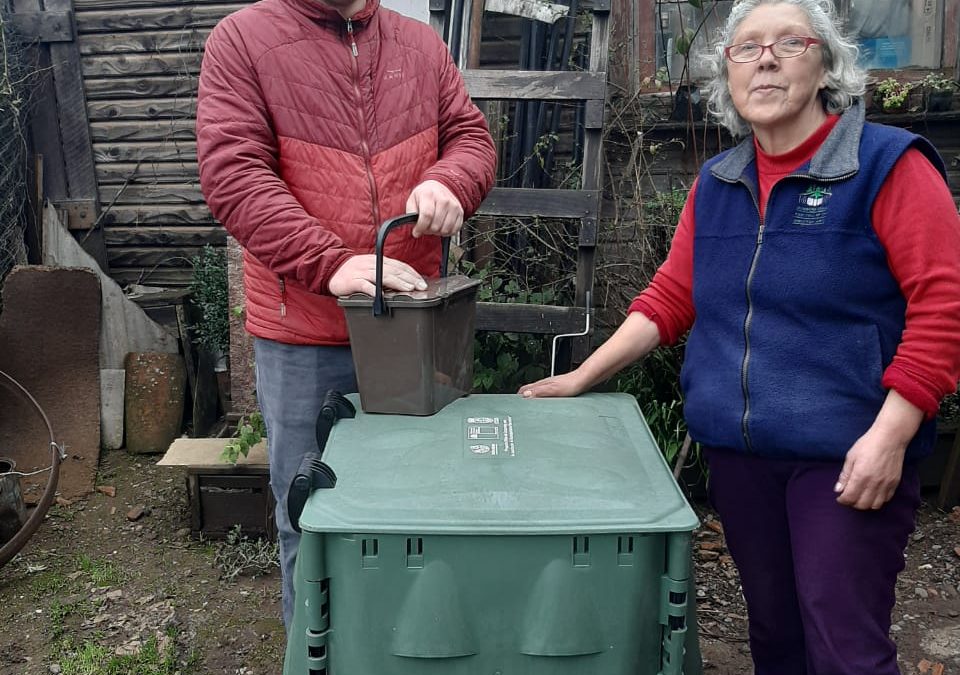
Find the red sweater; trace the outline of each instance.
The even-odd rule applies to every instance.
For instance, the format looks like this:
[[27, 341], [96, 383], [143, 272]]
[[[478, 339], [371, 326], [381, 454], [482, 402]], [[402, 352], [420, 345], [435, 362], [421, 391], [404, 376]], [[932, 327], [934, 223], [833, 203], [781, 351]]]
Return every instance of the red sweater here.
[[[960, 351], [942, 348], [960, 336], [960, 311], [948, 310], [960, 304], [960, 215], [941, 176], [919, 150], [910, 149], [899, 159], [879, 192], [873, 208], [872, 225], [887, 254], [889, 266], [907, 301], [906, 325], [900, 345], [882, 380], [883, 387], [892, 389], [925, 412], [928, 418], [935, 416], [941, 399], [955, 390], [960, 373]], [[695, 318], [692, 297], [695, 182], [686, 201], [667, 259], [659, 269], [648, 287], [637, 296], [628, 310], [641, 312], [657, 324], [662, 344], [673, 344], [690, 329]], [[812, 158], [840, 117], [833, 115], [799, 147], [782, 155], [768, 155], [756, 143], [761, 213], [765, 210], [767, 198], [774, 184]]]

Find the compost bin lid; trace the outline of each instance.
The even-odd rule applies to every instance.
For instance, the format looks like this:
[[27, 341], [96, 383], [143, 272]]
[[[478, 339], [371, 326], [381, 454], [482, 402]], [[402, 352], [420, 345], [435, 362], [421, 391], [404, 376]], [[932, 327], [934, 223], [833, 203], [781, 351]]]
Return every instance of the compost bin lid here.
[[[453, 275], [439, 278], [426, 279], [427, 285], [426, 290], [405, 292], [384, 290], [384, 300], [388, 307], [395, 308], [399, 307], [410, 308], [430, 307], [441, 304], [452, 297], [476, 287], [482, 282], [478, 279], [472, 279], [463, 275]], [[348, 308], [372, 308], [374, 297], [361, 293], [356, 293], [348, 296], [338, 298], [339, 305]]]
[[335, 422], [323, 459], [339, 478], [334, 489], [316, 489], [306, 504], [300, 520], [302, 529], [316, 532], [458, 534], [544, 534], [691, 531], [699, 521], [681, 493], [653, 439], [634, 398], [628, 394], [588, 394], [574, 398], [526, 399], [516, 395], [472, 395], [456, 400], [431, 417], [367, 414], [357, 410], [356, 417]]

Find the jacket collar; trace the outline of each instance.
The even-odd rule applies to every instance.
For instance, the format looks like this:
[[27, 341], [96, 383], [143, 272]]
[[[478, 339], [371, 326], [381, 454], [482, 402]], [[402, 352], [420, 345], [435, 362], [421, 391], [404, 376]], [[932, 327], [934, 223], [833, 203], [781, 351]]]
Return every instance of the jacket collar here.
[[[282, 0], [282, 2], [301, 14], [311, 19], [334, 23], [342, 23], [346, 20], [333, 8], [318, 0]], [[380, 4], [380, 0], [366, 0], [365, 6], [350, 19], [355, 23], [365, 23], [378, 11]]]
[[[854, 102], [842, 115], [840, 119], [814, 156], [806, 173], [812, 177], [823, 180], [835, 180], [856, 173], [859, 168], [859, 145], [865, 119], [865, 112], [862, 100], [856, 98]], [[711, 168], [711, 173], [720, 179], [729, 182], [735, 182], [740, 179], [746, 169], [755, 159], [755, 151], [753, 137], [748, 137]]]

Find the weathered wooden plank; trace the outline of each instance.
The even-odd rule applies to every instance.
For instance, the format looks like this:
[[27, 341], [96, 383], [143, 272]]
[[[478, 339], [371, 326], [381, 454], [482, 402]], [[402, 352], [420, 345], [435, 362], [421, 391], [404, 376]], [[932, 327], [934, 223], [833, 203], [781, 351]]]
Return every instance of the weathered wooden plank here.
[[113, 226], [105, 228], [105, 241], [108, 246], [162, 246], [197, 247], [206, 245], [221, 246], [226, 246], [226, 232], [222, 226], [216, 225], [195, 227], [161, 226]]
[[126, 121], [94, 122], [90, 123], [90, 135], [95, 143], [99, 143], [119, 141], [145, 141], [149, 142], [182, 140], [187, 141], [195, 141], [195, 120], [159, 120], [157, 121]]
[[518, 99], [529, 100], [603, 100], [605, 93], [605, 73], [566, 71], [534, 71], [482, 70], [478, 69], [463, 71], [464, 81], [472, 98], [480, 100], [485, 99], [508, 100]]
[[133, 284], [140, 284], [160, 286], [168, 288], [183, 288], [191, 285], [192, 271], [190, 267], [178, 268], [152, 268], [139, 267], [127, 268], [111, 267], [111, 277], [122, 286]]
[[184, 183], [197, 180], [198, 168], [196, 162], [165, 162], [161, 163], [151, 162], [116, 162], [112, 163], [97, 164], [96, 168], [98, 181], [101, 186], [121, 184], [131, 181], [136, 181], [140, 183]]
[[93, 148], [95, 160], [98, 164], [114, 162], [126, 163], [131, 162], [164, 162], [171, 161], [196, 162], [196, 142], [186, 141], [163, 142], [127, 143], [94, 143]]
[[200, 51], [212, 29], [175, 29], [171, 30], [130, 33], [103, 34], [95, 33], [79, 37], [80, 53], [84, 55], [131, 53], [178, 52]]
[[120, 120], [150, 120], [180, 118], [195, 118], [196, 98], [160, 98], [116, 100], [100, 100], [89, 102], [87, 106], [90, 121]]
[[551, 218], [571, 218], [596, 217], [599, 207], [599, 192], [594, 190], [532, 189], [528, 188], [494, 188], [481, 205], [477, 213], [481, 215], [500, 216], [535, 216]]
[[246, 4], [232, 3], [233, 4], [190, 5], [173, 8], [161, 8], [153, 7], [128, 12], [111, 10], [101, 11], [77, 12], [75, 17], [78, 33], [83, 34], [100, 32], [152, 30], [170, 28], [197, 28], [212, 27], [224, 17], [246, 6]]
[[[74, 198], [93, 198], [96, 193], [96, 184], [82, 79], [79, 67], [79, 55], [75, 42], [51, 44], [50, 49], [60, 126], [60, 133], [65, 162], [69, 195]], [[71, 0], [49, 0], [47, 6], [51, 9], [69, 9]]]
[[96, 55], [83, 57], [81, 62], [83, 76], [88, 77], [143, 76], [152, 75], [195, 75], [199, 73], [202, 57], [201, 52], [165, 52], [161, 53], [131, 54], [116, 54]]
[[215, 220], [205, 205], [168, 205], [113, 206], [105, 210], [101, 219], [102, 223], [106, 226], [153, 225], [193, 225], [198, 226], [216, 224]]
[[12, 13], [9, 18], [11, 25], [17, 34], [30, 40], [43, 43], [54, 42], [68, 42], [73, 40], [75, 32], [72, 11], [31, 11]]
[[585, 324], [585, 310], [579, 307], [575, 308], [542, 305], [497, 303], [477, 302], [476, 330], [546, 334], [556, 334], [580, 332]]
[[103, 203], [126, 204], [198, 204], [205, 203], [200, 189], [199, 182], [171, 184], [141, 184], [132, 182], [122, 186], [103, 186], [100, 191], [100, 198]]
[[108, 253], [111, 267], [180, 267], [189, 264], [190, 259], [202, 251], [203, 246], [183, 246], [165, 247], [155, 246], [133, 247], [118, 247], [114, 246], [109, 249]]
[[84, 81], [88, 100], [112, 99], [146, 97], [192, 97], [196, 95], [198, 84], [197, 76], [173, 75], [132, 78], [88, 78]]

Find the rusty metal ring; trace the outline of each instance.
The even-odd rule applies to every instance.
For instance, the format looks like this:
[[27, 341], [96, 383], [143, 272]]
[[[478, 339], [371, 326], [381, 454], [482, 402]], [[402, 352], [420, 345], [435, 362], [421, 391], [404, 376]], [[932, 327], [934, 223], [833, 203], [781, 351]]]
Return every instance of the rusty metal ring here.
[[64, 455], [62, 448], [56, 441], [52, 427], [45, 412], [33, 396], [16, 380], [0, 369], [0, 385], [4, 385], [16, 394], [20, 396], [22, 400], [33, 406], [42, 419], [50, 438], [51, 459], [50, 476], [43, 494], [36, 508], [14, 537], [0, 548], [0, 568], [10, 561], [22, 548], [39, 527], [55, 497], [59, 477], [60, 465]]

